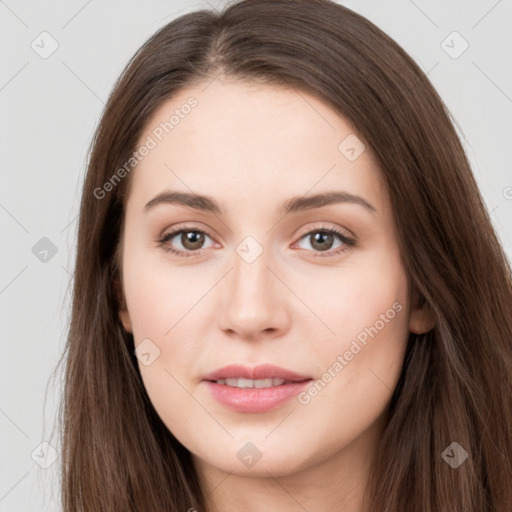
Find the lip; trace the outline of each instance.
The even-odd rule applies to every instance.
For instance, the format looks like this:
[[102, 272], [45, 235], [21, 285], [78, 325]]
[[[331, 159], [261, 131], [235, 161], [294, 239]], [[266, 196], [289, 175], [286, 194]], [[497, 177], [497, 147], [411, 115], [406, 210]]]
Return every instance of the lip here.
[[[297, 395], [308, 385], [312, 378], [277, 366], [266, 364], [250, 368], [242, 365], [230, 365], [219, 369], [205, 376], [202, 380], [214, 398], [223, 405], [238, 412], [259, 413], [273, 410], [283, 405], [292, 398]], [[227, 378], [244, 378], [253, 380], [275, 378], [284, 379], [285, 383], [281, 385], [267, 388], [238, 388], [222, 384], [218, 384], [214, 381]]]
[[233, 364], [221, 368], [205, 376], [202, 380], [211, 381], [228, 378], [243, 378], [255, 380], [273, 378], [279, 378], [289, 381], [298, 382], [310, 379], [310, 376], [302, 375], [296, 373], [278, 366], [267, 364], [260, 365], [252, 368], [243, 365]]

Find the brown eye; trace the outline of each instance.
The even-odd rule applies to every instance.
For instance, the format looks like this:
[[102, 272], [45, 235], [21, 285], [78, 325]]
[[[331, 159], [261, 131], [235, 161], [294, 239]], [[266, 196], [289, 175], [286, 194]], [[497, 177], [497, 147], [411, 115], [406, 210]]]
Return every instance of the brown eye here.
[[204, 233], [197, 231], [182, 231], [180, 240], [184, 248], [191, 251], [200, 249], [205, 240]]
[[211, 240], [211, 246], [214, 245], [213, 241], [209, 235], [202, 230], [194, 228], [182, 228], [163, 235], [158, 241], [159, 245], [167, 251], [180, 255], [187, 256], [194, 255], [194, 251], [198, 251], [205, 248], [204, 245], [207, 238]]
[[323, 251], [331, 249], [334, 242], [334, 237], [332, 234], [324, 232], [317, 232], [310, 235], [310, 243], [313, 248], [318, 250]]
[[[334, 256], [348, 250], [356, 245], [356, 239], [347, 236], [336, 229], [324, 227], [326, 228], [318, 228], [304, 234], [300, 239], [298, 243], [299, 247], [311, 251], [313, 256]], [[301, 246], [305, 241], [308, 243], [305, 247]]]

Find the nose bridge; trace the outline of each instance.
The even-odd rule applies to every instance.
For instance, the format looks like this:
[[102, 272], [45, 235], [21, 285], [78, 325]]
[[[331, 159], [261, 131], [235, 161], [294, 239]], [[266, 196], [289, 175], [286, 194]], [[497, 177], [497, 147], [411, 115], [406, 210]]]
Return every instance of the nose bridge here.
[[264, 251], [262, 245], [257, 242], [251, 237], [247, 237], [236, 249], [236, 253], [233, 258], [233, 268], [230, 279], [230, 296], [235, 299], [244, 303], [249, 302], [253, 302], [255, 306], [258, 301], [263, 301], [262, 303], [268, 304], [268, 293], [272, 287], [269, 277], [271, 273], [267, 267], [269, 263], [268, 258], [268, 251]]
[[245, 336], [250, 336], [264, 330], [279, 328], [283, 317], [283, 302], [276, 300], [277, 289], [274, 276], [267, 266], [271, 266], [269, 259], [270, 252], [263, 250], [263, 246], [248, 236], [237, 248], [232, 260], [232, 270], [226, 277], [226, 300], [222, 301], [224, 305], [224, 309], [221, 313], [222, 328], [236, 331]]

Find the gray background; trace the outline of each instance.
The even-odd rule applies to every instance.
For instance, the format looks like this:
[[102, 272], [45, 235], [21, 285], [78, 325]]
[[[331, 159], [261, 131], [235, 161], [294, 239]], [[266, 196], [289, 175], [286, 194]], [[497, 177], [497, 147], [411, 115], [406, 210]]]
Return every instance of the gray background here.
[[[70, 271], [73, 267], [76, 220], [88, 146], [109, 92], [128, 59], [143, 42], [160, 27], [186, 11], [223, 5], [223, 1], [124, 1], [74, 0], [65, 2], [0, 0], [0, 126], [1, 154], [0, 223], [2, 235], [0, 277], [0, 304], [2, 335], [0, 366], [0, 512], [58, 510], [58, 461], [51, 459], [60, 448], [57, 438], [50, 438], [61, 382], [49, 379], [64, 345], [69, 312]], [[512, 75], [511, 68], [512, 30], [512, 0], [477, 0], [400, 0], [394, 1], [368, 0], [340, 2], [369, 18], [391, 36], [422, 66], [453, 114], [492, 219], [507, 253], [512, 258], [512, 161], [511, 155]], [[39, 54], [52, 48], [50, 36], [39, 36], [46, 30], [58, 44], [57, 50], [45, 59]], [[466, 43], [470, 46], [459, 56]]]

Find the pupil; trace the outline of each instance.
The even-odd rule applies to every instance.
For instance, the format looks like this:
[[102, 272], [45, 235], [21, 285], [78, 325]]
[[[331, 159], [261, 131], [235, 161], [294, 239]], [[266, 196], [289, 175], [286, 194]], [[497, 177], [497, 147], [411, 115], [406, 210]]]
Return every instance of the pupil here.
[[[317, 233], [313, 235], [312, 234], [314, 241], [312, 244], [312, 248], [316, 246], [320, 251], [328, 250], [329, 248], [321, 243], [323, 241], [328, 241], [328, 246], [332, 245], [332, 241], [333, 235], [328, 233]], [[319, 246], [317, 242], [321, 242]]]
[[183, 246], [191, 250], [199, 249], [204, 240], [204, 234], [190, 231], [182, 233], [182, 240]]

